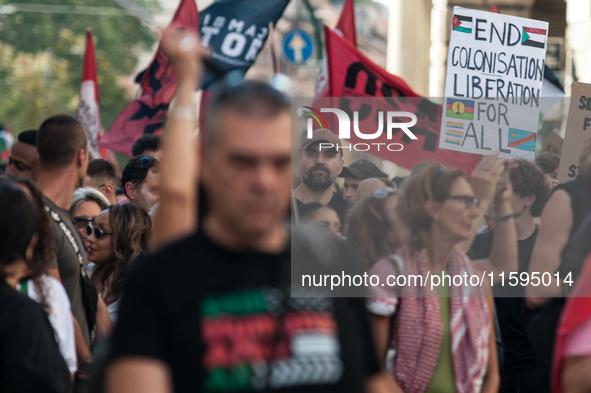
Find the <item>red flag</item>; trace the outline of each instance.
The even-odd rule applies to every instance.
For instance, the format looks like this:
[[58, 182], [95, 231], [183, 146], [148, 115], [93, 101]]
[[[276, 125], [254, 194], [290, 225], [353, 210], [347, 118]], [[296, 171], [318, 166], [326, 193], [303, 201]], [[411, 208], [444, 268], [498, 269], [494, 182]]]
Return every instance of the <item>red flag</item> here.
[[98, 83], [92, 31], [88, 28], [87, 33], [86, 51], [85, 54], [80, 93], [80, 98], [76, 116], [86, 130], [90, 153], [91, 158], [98, 158], [102, 156], [97, 141], [102, 137], [102, 130], [100, 122], [100, 111], [99, 88]]
[[343, 7], [340, 18], [335, 29], [335, 31], [339, 32], [357, 48], [355, 21], [354, 4], [354, 0], [346, 0]]
[[496, 5], [493, 4], [491, 7], [491, 12], [496, 13], [500, 13]]
[[[107, 147], [115, 151], [131, 156], [131, 148], [136, 139], [146, 134], [155, 134], [161, 133], [168, 114], [168, 109], [172, 100], [176, 94], [177, 80], [172, 67], [169, 66], [167, 58], [159, 47], [151, 65], [138, 77], [141, 89], [141, 96], [129, 104], [116, 119], [109, 130], [99, 142], [100, 146]], [[195, 0], [182, 0], [171, 22], [198, 32], [199, 22], [199, 16]]]
[[[354, 0], [346, 0], [343, 7], [339, 20], [335, 29], [335, 31], [341, 33], [343, 37], [351, 42], [357, 48], [355, 23], [354, 4]], [[329, 96], [328, 91], [328, 68], [326, 52], [322, 60], [320, 71], [317, 81], [315, 91], [315, 97], [320, 98]]]
[[[438, 145], [441, 119], [442, 107], [418, 95], [400, 78], [388, 73], [369, 59], [348, 41], [329, 29], [325, 27], [326, 46], [329, 74], [329, 97], [337, 97], [332, 102], [340, 108], [348, 97], [384, 98], [393, 97], [415, 97], [414, 99], [398, 100], [398, 104], [404, 105], [407, 110], [417, 115], [417, 124], [411, 129], [418, 139], [410, 140], [405, 133], [397, 132], [389, 141], [385, 133], [370, 142], [381, 143], [401, 143], [404, 147], [402, 151], [391, 152], [384, 148], [378, 150], [373, 149], [368, 152], [405, 168], [410, 169], [416, 164], [422, 161], [429, 161], [446, 164], [448, 168], [461, 168], [469, 175], [480, 160], [480, 156], [471, 154], [439, 149]], [[360, 129], [374, 130], [378, 129], [377, 119], [375, 115], [369, 115], [358, 124]], [[367, 143], [367, 139], [362, 139], [352, 132], [350, 140], [351, 144], [360, 143]], [[376, 108], [364, 108], [376, 112]], [[394, 100], [388, 100], [395, 105]], [[327, 116], [331, 119], [336, 116]]]

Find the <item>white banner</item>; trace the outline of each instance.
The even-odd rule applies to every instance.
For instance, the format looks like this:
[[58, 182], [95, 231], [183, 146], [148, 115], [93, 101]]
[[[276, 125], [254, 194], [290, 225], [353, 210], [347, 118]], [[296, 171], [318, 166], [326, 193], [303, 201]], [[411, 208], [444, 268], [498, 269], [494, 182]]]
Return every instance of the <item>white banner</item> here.
[[454, 7], [452, 26], [448, 55], [445, 92], [439, 144], [440, 148], [478, 154], [488, 154], [500, 151], [503, 158], [521, 157], [534, 160], [544, 69], [544, 63], [547, 41], [548, 23], [534, 20], [459, 7]]

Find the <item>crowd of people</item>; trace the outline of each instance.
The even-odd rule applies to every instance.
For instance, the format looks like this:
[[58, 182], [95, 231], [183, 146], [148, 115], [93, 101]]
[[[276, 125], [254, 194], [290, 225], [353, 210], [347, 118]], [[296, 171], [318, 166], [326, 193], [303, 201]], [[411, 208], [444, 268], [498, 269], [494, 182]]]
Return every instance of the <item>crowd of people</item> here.
[[[145, 136], [137, 140], [120, 179], [112, 162], [99, 158], [89, 159], [86, 133], [79, 121], [67, 115], [52, 115], [35, 130], [21, 131], [11, 150], [6, 174], [0, 176], [0, 392], [235, 392], [239, 391], [461, 393], [585, 392], [591, 390], [591, 301], [587, 301], [591, 271], [589, 236], [591, 229], [591, 143], [581, 155], [578, 178], [562, 185], [556, 180], [560, 156], [541, 153], [534, 163], [523, 159], [507, 160], [489, 154], [470, 174], [438, 163], [421, 162], [407, 178], [390, 178], [369, 160], [358, 160], [345, 167], [342, 149], [319, 149], [320, 142], [343, 145], [335, 133], [321, 128], [297, 147], [297, 158], [292, 162], [290, 98], [263, 82], [247, 81], [221, 91], [208, 110], [205, 140], [196, 137], [193, 92], [202, 74], [204, 54], [193, 33], [171, 27], [163, 31], [161, 44], [178, 76], [178, 90], [163, 136]], [[390, 276], [488, 275], [492, 278], [486, 285], [396, 286], [367, 286], [365, 297], [333, 296], [329, 290], [295, 285], [290, 264], [295, 260], [317, 268], [353, 266], [387, 283]], [[535, 285], [533, 279], [510, 288], [503, 280], [512, 274], [551, 275], [552, 285]], [[339, 177], [344, 179], [342, 191], [336, 184]], [[292, 163], [298, 177], [292, 184]]]

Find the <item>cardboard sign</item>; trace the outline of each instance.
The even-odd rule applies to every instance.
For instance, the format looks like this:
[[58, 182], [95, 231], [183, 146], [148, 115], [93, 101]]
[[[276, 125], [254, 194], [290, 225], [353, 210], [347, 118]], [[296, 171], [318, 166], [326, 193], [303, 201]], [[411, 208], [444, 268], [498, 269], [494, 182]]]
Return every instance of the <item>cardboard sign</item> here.
[[500, 150], [502, 158], [522, 157], [530, 160], [534, 159], [542, 85], [544, 77], [544, 65], [547, 41], [548, 23], [534, 20], [458, 7], [454, 8], [448, 56], [445, 95], [439, 143], [440, 148], [479, 154], [489, 154]]
[[564, 144], [563, 142], [561, 157], [558, 174], [558, 180], [562, 183], [572, 180], [577, 176], [578, 167], [580, 156], [588, 139], [591, 137], [591, 84], [587, 84], [578, 82], [574, 82], [572, 89], [570, 106], [567, 120]]

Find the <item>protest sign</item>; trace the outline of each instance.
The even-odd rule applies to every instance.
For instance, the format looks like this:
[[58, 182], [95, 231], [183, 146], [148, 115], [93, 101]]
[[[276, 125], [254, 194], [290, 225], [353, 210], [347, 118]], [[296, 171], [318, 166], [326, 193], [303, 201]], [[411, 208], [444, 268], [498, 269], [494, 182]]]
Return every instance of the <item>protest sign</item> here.
[[499, 151], [504, 158], [522, 157], [530, 160], [534, 159], [543, 78], [548, 26], [545, 22], [458, 7], [454, 7], [452, 27], [448, 55], [444, 105], [439, 142], [439, 148], [479, 154], [488, 154]]
[[[351, 127], [355, 126], [354, 112], [359, 110], [357, 122], [359, 129], [366, 133], [387, 128], [390, 120], [384, 118], [389, 111], [407, 111], [416, 115], [416, 123], [408, 128], [417, 137], [413, 139], [399, 129], [393, 130], [390, 136], [388, 132], [378, 132], [373, 136], [360, 136], [352, 127], [346, 139], [353, 145], [363, 149], [363, 143], [369, 143], [367, 149], [360, 150], [392, 162], [408, 170], [422, 161], [429, 161], [446, 164], [450, 168], [461, 168], [469, 175], [480, 160], [478, 156], [439, 149], [437, 142], [442, 113], [441, 105], [436, 104], [414, 92], [403, 79], [388, 73], [369, 59], [354, 46], [350, 41], [325, 27], [327, 61], [329, 74], [326, 97], [335, 97], [331, 99], [317, 97], [313, 107], [322, 113], [322, 108], [340, 108], [350, 115]], [[330, 125], [338, 119], [335, 115], [324, 114], [329, 129], [335, 131], [339, 129], [338, 124]], [[386, 148], [392, 144], [399, 144], [401, 148], [390, 150]], [[407, 122], [408, 118], [401, 117], [397, 122]]]
[[572, 89], [570, 106], [567, 120], [564, 144], [563, 142], [561, 157], [558, 174], [558, 180], [563, 183], [576, 178], [580, 156], [588, 139], [591, 137], [591, 84], [587, 84], [578, 82], [574, 82]]

